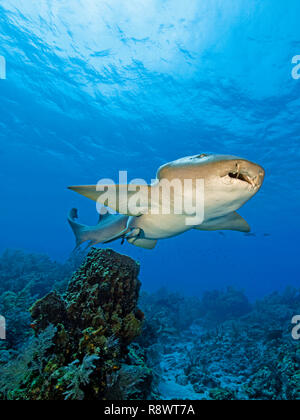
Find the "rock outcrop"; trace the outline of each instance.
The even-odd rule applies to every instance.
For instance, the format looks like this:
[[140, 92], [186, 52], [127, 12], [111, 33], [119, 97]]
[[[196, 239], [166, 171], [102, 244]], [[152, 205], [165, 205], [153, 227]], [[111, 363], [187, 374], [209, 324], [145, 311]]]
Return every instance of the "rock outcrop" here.
[[53, 345], [47, 354], [39, 372], [33, 372], [28, 381], [27, 396], [31, 399], [105, 399], [146, 398], [152, 373], [145, 366], [142, 355], [134, 348], [128, 348], [131, 342], [140, 334], [144, 315], [137, 307], [140, 287], [139, 275], [139, 265], [130, 258], [110, 250], [92, 249], [85, 261], [73, 277], [64, 296], [54, 292], [39, 300], [31, 307], [32, 323], [37, 337], [51, 326], [55, 328], [55, 334], [53, 338]]

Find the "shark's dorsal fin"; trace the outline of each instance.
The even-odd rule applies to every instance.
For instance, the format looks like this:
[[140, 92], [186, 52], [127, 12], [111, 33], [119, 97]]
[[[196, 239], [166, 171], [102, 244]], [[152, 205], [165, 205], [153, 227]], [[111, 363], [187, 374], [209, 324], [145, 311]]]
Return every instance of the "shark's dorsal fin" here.
[[68, 188], [96, 202], [112, 209], [121, 214], [132, 216], [139, 216], [147, 212], [151, 203], [151, 186], [145, 185], [101, 185], [101, 190], [99, 190], [99, 186], [95, 185], [88, 186], [73, 186]]
[[208, 231], [229, 230], [243, 232], [250, 232], [251, 229], [248, 223], [238, 213], [234, 212], [227, 215], [207, 221], [200, 225], [195, 227], [195, 229], [204, 231]]

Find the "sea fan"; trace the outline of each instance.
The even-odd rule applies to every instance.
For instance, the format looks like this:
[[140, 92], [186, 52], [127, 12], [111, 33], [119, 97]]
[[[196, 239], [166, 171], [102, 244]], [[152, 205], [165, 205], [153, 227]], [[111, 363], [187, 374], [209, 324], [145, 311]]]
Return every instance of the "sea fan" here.
[[37, 371], [41, 374], [43, 373], [43, 368], [47, 353], [53, 344], [53, 339], [57, 330], [52, 324], [48, 328], [35, 338], [30, 339], [24, 349], [17, 358], [12, 358], [6, 363], [0, 366], [0, 389], [5, 399], [14, 399], [14, 392], [18, 391], [27, 378], [32, 372]]
[[85, 395], [80, 386], [89, 385], [90, 377], [96, 367], [94, 363], [99, 360], [99, 356], [93, 355], [87, 356], [84, 357], [82, 364], [77, 360], [72, 363], [66, 368], [67, 372], [65, 374], [63, 378], [66, 381], [70, 381], [70, 384], [68, 386], [68, 391], [64, 393], [65, 397], [65, 400], [83, 400]]

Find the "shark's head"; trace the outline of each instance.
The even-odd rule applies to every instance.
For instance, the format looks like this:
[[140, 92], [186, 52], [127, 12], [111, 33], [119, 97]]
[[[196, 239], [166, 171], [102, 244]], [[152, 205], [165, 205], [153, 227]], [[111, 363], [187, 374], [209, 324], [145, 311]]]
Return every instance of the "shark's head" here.
[[160, 168], [157, 175], [157, 179], [203, 179], [205, 187], [205, 210], [211, 212], [215, 217], [238, 209], [254, 196], [260, 189], [263, 183], [265, 175], [264, 169], [259, 165], [244, 159], [235, 156], [202, 154], [194, 156], [183, 158], [165, 165]]

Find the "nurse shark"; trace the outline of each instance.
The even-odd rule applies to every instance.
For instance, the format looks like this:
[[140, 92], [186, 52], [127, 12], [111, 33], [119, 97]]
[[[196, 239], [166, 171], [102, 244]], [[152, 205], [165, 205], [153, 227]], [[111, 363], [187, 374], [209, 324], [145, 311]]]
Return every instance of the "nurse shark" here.
[[[72, 209], [69, 215], [68, 220], [75, 234], [77, 247], [88, 240], [90, 246], [102, 243], [108, 243], [118, 239], [127, 240], [130, 244], [147, 249], [153, 249], [159, 240], [171, 238], [183, 233], [191, 229], [202, 231], [220, 231], [227, 230], [243, 232], [247, 233], [251, 231], [249, 224], [236, 212], [261, 189], [265, 175], [264, 169], [259, 165], [248, 160], [233, 156], [201, 154], [182, 158], [164, 165], [158, 169], [155, 181], [150, 185], [125, 185], [107, 186], [101, 185], [73, 186], [68, 188], [115, 211], [115, 214], [107, 213], [99, 218], [99, 223], [95, 226], [88, 226], [77, 223], [78, 214], [77, 209]], [[193, 204], [192, 209], [196, 209], [196, 200], [199, 196], [204, 211], [200, 218], [183, 208], [181, 212], [176, 211], [176, 203], [188, 200]], [[183, 185], [189, 185], [185, 188], [164, 188], [165, 185], [175, 186], [177, 181]], [[136, 203], [134, 196], [139, 188], [138, 205], [132, 207], [132, 202]], [[165, 191], [169, 193], [168, 198], [164, 197]], [[184, 184], [188, 179], [190, 184]]]

